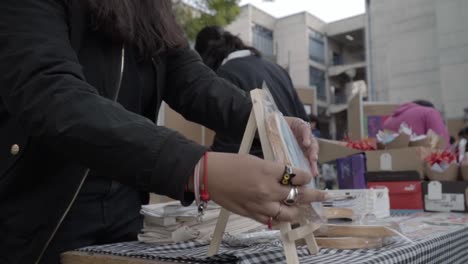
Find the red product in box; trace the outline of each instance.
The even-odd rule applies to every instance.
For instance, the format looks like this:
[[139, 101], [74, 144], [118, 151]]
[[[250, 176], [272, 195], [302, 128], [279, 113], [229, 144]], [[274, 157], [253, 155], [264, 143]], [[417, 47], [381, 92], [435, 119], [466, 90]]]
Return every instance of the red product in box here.
[[379, 187], [384, 186], [388, 188], [389, 192], [390, 204], [390, 208], [394, 210], [397, 209], [420, 210], [424, 209], [423, 208], [421, 181], [407, 181], [405, 182], [368, 182], [368, 188]]
[[389, 190], [390, 208], [394, 210], [423, 210], [422, 187], [418, 172], [386, 172], [388, 173], [376, 172], [372, 173], [368, 172], [366, 175], [368, 188], [385, 187]]

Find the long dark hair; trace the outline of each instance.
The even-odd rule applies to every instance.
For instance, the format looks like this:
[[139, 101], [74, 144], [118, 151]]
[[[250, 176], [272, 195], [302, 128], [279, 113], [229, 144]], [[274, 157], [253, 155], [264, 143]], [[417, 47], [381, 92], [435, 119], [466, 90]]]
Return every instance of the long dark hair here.
[[143, 56], [155, 56], [166, 50], [188, 47], [188, 43], [184, 36], [183, 31], [177, 23], [172, 12], [172, 0], [88, 0], [89, 5], [92, 12], [93, 24], [98, 29], [102, 29], [113, 38], [132, 45], [138, 49]]
[[223, 60], [231, 53], [235, 51], [242, 50], [249, 50], [256, 56], [261, 57], [261, 53], [256, 49], [252, 47], [245, 44], [239, 37], [234, 35], [218, 26], [209, 26], [202, 29], [198, 34], [196, 38], [195, 50], [200, 54], [205, 64], [214, 70], [216, 70], [220, 67]]
[[435, 108], [434, 104], [432, 102], [425, 100], [420, 99], [418, 100], [413, 101], [413, 103], [418, 104], [418, 105], [426, 107]]

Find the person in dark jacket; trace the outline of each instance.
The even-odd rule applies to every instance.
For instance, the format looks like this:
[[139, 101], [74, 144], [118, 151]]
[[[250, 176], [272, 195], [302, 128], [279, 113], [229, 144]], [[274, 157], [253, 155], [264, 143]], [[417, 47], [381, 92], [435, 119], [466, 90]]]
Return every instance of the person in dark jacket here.
[[311, 127], [311, 131], [313, 135], [317, 138], [319, 138], [321, 137], [320, 126], [318, 117], [314, 114], [311, 113], [309, 116], [309, 122]]
[[[238, 37], [218, 26], [207, 26], [198, 33], [196, 38], [195, 49], [201, 56], [205, 64], [218, 73], [218, 75], [234, 84], [242, 90], [248, 92], [257, 88], [263, 88], [264, 84], [268, 87], [280, 111], [286, 116], [292, 116], [297, 117], [303, 120], [308, 120], [303, 104], [299, 98], [288, 73], [280, 66], [263, 58], [260, 52], [256, 49], [247, 45]], [[217, 133], [212, 146], [212, 150], [222, 152], [238, 152], [240, 144], [240, 140], [229, 135], [221, 133]], [[251, 153], [261, 156], [261, 148], [259, 140], [255, 140]]]
[[[59, 253], [85, 246], [134, 240], [142, 225], [140, 206], [148, 201], [149, 191], [169, 196], [187, 205], [193, 201], [195, 184], [193, 178], [195, 166], [207, 162], [200, 170], [207, 172], [207, 188], [211, 199], [231, 211], [265, 223], [272, 220], [283, 221], [295, 218], [300, 214], [297, 206], [280, 206], [291, 189], [278, 184], [285, 166], [248, 155], [217, 153], [206, 154], [206, 148], [186, 139], [177, 132], [156, 125], [156, 114], [163, 100], [188, 119], [234, 137], [241, 137], [252, 106], [246, 94], [213, 73], [188, 46], [171, 12], [171, 0], [1, 0], [0, 6], [0, 263], [59, 263]], [[297, 118], [287, 118], [288, 122], [314, 166], [317, 156], [316, 142], [307, 136], [307, 127]], [[323, 200], [323, 194], [313, 190], [301, 189], [301, 203]], [[313, 176], [297, 170], [292, 183], [299, 186], [307, 184]]]

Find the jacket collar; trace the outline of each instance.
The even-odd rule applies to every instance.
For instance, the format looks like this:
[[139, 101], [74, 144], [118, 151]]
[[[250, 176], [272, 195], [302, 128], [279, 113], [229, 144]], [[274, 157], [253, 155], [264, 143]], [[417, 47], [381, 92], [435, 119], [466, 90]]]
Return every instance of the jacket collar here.
[[240, 50], [230, 53], [223, 61], [221, 65], [223, 65], [227, 63], [228, 61], [239, 58], [247, 57], [252, 55], [252, 52], [250, 50], [246, 49], [244, 50]]

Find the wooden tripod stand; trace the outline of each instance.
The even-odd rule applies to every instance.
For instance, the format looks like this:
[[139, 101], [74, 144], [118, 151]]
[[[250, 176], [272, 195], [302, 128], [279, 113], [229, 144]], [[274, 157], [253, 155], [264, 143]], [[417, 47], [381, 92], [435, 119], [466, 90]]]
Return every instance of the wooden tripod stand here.
[[[273, 161], [276, 160], [274, 154], [272, 147], [281, 147], [273, 144], [284, 144], [284, 142], [271, 142], [267, 134], [266, 121], [266, 114], [264, 110], [265, 98], [268, 96], [265, 90], [256, 89], [251, 91], [251, 95], [253, 106], [238, 154], [248, 154], [250, 150], [257, 131], [261, 142], [264, 159]], [[309, 251], [312, 255], [318, 253], [318, 247], [313, 232], [318, 229], [320, 225], [312, 223], [305, 217], [301, 217], [298, 222], [300, 226], [292, 230], [291, 223], [280, 223], [281, 238], [283, 245], [286, 258], [287, 264], [298, 264], [299, 262], [296, 247], [296, 241], [303, 239], [305, 240]], [[230, 212], [222, 207], [208, 252], [208, 256], [213, 256], [218, 252], [227, 223], [228, 223]], [[287, 156], [287, 150], [283, 150], [283, 154]], [[282, 134], [278, 131], [280, 135]]]

